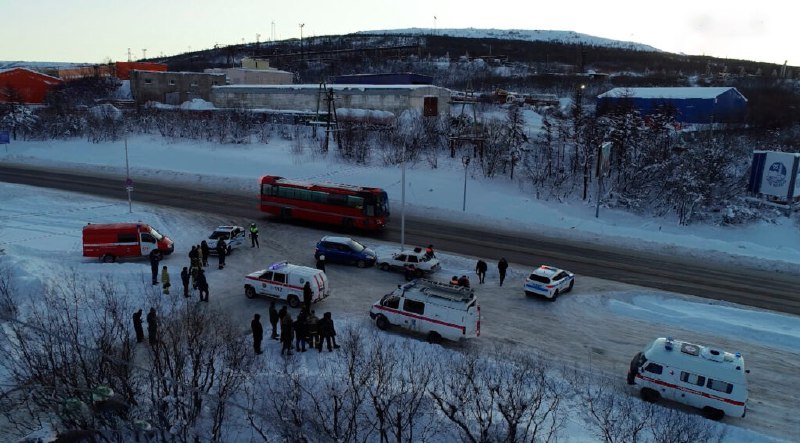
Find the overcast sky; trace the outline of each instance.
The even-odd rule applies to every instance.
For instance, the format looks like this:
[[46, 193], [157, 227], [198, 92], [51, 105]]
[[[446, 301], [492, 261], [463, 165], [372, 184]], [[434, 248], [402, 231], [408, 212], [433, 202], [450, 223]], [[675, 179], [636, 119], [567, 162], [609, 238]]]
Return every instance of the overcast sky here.
[[565, 30], [613, 39], [638, 42], [671, 52], [761, 61], [800, 66], [800, 52], [793, 43], [797, 38], [793, 3], [781, 0], [715, 1], [676, 0], [655, 3], [630, 0], [590, 1], [572, 0], [496, 0], [490, 1], [420, 0], [386, 1], [382, 0], [290, 1], [246, 0], [213, 1], [207, 0], [0, 0], [3, 21], [0, 30], [0, 60], [41, 61], [98, 62], [127, 60], [129, 48], [134, 60], [141, 58], [145, 48], [147, 56], [169, 55], [221, 45], [237, 44], [259, 40], [299, 38], [302, 24], [303, 36], [341, 34], [366, 30], [408, 28], [475, 28]]

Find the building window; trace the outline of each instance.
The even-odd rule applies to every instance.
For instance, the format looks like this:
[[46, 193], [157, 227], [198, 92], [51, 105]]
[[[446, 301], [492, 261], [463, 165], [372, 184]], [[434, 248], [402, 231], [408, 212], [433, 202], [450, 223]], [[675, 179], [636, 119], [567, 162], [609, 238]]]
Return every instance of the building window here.
[[169, 81], [169, 85], [172, 86], [174, 86], [176, 84], [176, 80], [174, 79], [170, 79]]
[[152, 79], [148, 78], [145, 78], [144, 80], [144, 84], [147, 85], [151, 85], [152, 83]]
[[190, 85], [193, 87], [194, 87], [198, 86], [198, 82], [196, 80], [192, 80]]

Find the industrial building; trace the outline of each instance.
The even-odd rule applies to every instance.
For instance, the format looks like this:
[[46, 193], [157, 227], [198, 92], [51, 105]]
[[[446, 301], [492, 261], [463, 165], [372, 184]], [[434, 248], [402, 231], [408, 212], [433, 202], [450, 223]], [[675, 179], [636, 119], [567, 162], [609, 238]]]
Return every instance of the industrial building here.
[[325, 112], [327, 105], [326, 101], [327, 91], [333, 91], [333, 106], [337, 109], [352, 109], [390, 112], [397, 116], [408, 110], [416, 111], [425, 116], [439, 116], [449, 114], [449, 102], [451, 93], [449, 89], [428, 85], [358, 85], [328, 84], [323, 91], [319, 84], [295, 84], [293, 85], [233, 85], [214, 87], [211, 92], [211, 100], [216, 108], [255, 109], [282, 112], [312, 113], [318, 110]]
[[25, 68], [10, 68], [12, 69], [0, 70], [0, 102], [9, 103], [34, 104], [44, 104], [47, 93], [53, 88], [64, 83], [61, 79]]
[[676, 112], [676, 121], [682, 123], [708, 124], [713, 123], [743, 123], [747, 110], [747, 100], [735, 87], [645, 87], [641, 88], [616, 88], [597, 96], [597, 113], [602, 114], [621, 108], [635, 109], [645, 116], [661, 112], [666, 108], [670, 108]]
[[131, 93], [137, 105], [141, 105], [151, 101], [172, 105], [179, 105], [187, 101], [198, 99], [210, 101], [212, 87], [225, 85], [225, 74], [217, 73], [173, 72], [164, 72], [132, 70], [130, 74], [130, 83]]

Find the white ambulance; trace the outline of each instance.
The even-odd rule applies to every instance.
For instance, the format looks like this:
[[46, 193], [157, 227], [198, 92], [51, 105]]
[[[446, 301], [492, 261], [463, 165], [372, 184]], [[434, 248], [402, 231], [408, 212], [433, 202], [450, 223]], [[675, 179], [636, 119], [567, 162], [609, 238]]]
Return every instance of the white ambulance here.
[[382, 331], [394, 326], [425, 334], [429, 342], [436, 343], [443, 338], [455, 341], [462, 339], [474, 338], [480, 336], [480, 308], [473, 289], [425, 279], [418, 279], [403, 285], [398, 285], [397, 289], [386, 295], [370, 308], [370, 316]]
[[258, 294], [285, 301], [293, 308], [298, 308], [303, 300], [303, 289], [306, 282], [308, 282], [313, 292], [312, 303], [316, 303], [329, 296], [331, 292], [326, 274], [322, 271], [314, 268], [290, 264], [286, 261], [275, 263], [264, 269], [248, 274], [244, 279], [245, 296], [252, 299]]
[[646, 401], [655, 402], [662, 398], [686, 404], [701, 409], [706, 417], [718, 421], [725, 415], [740, 417], [745, 417], [748, 394], [745, 376], [750, 371], [745, 369], [744, 360], [739, 352], [734, 354], [704, 346], [670, 338], [657, 339], [636, 355], [631, 362], [627, 378], [628, 385], [640, 385], [640, 395]]

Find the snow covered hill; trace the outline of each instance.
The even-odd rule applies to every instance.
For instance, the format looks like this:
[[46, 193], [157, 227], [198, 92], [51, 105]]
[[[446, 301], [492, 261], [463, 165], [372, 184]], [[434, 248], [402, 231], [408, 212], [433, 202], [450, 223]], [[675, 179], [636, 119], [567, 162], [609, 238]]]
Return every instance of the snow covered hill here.
[[512, 40], [537, 41], [571, 44], [582, 44], [592, 46], [600, 46], [639, 51], [652, 51], [663, 52], [658, 49], [644, 44], [633, 42], [614, 40], [571, 31], [545, 30], [501, 29], [481, 29], [471, 28], [449, 29], [413, 28], [402, 29], [363, 31], [358, 34], [399, 34], [422, 35], [440, 35], [465, 38], [488, 38]]

